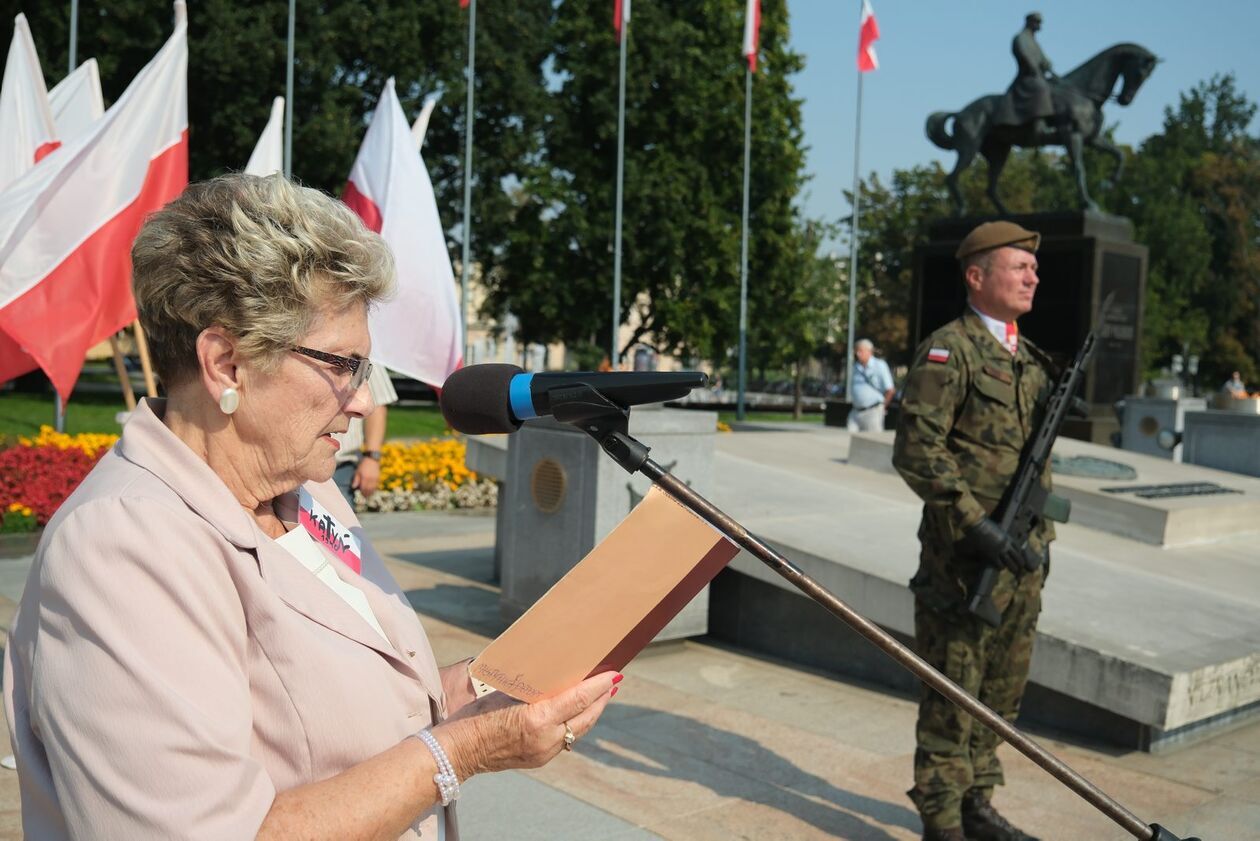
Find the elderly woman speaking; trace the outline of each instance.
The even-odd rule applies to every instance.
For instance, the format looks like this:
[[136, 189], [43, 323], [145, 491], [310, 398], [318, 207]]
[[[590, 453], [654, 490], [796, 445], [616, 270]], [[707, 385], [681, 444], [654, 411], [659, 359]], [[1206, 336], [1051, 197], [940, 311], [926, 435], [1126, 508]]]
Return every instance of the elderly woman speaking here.
[[43, 535], [5, 654], [4, 699], [18, 766], [25, 836], [38, 839], [457, 838], [454, 807], [460, 783], [475, 773], [544, 764], [595, 725], [620, 676], [599, 674], [549, 701], [525, 706], [495, 694], [476, 700], [464, 662], [439, 670], [423, 628], [331, 479], [339, 431], [370, 410], [368, 307], [390, 291], [394, 271], [388, 249], [347, 208], [321, 193], [272, 177], [232, 175], [197, 184], [146, 222], [133, 247], [135, 298], [168, 399], [146, 401], [128, 421], [121, 439], [56, 514]]

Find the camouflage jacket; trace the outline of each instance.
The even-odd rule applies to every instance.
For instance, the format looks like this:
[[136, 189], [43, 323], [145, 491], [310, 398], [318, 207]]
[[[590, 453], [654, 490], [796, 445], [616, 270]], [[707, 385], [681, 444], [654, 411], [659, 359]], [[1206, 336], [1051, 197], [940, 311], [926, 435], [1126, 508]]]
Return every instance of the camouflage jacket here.
[[[964, 315], [934, 332], [917, 350], [906, 382], [893, 456], [894, 467], [925, 504], [920, 534], [926, 566], [973, 565], [954, 557], [953, 547], [966, 530], [994, 510], [1016, 470], [1022, 449], [1040, 421], [1042, 395], [1051, 387], [1048, 357], [1022, 336], [1015, 357], [994, 338], [978, 315], [969, 308]], [[1054, 536], [1052, 523], [1043, 523], [1029, 539], [1033, 550], [1041, 551]], [[921, 569], [920, 574], [945, 574], [946, 569]], [[949, 577], [957, 579], [961, 571], [954, 568]], [[1050, 488], [1049, 469], [1043, 481]]]

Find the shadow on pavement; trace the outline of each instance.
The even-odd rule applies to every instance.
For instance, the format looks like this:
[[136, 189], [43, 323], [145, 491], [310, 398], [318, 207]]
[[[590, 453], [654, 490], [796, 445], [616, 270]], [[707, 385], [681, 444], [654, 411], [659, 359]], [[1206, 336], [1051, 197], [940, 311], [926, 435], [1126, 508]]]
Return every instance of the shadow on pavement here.
[[469, 549], [448, 549], [420, 552], [391, 552], [387, 555], [394, 559], [433, 570], [457, 576], [472, 581], [488, 584], [495, 583], [493, 565], [493, 548], [478, 547]]
[[500, 616], [498, 591], [470, 585], [466, 586], [442, 584], [430, 588], [409, 590], [404, 593], [413, 609], [425, 616], [450, 624], [479, 635], [492, 638], [497, 637], [507, 626]]
[[[599, 727], [581, 747], [582, 755], [607, 766], [668, 779], [685, 780], [703, 785], [718, 795], [756, 803], [787, 813], [829, 834], [854, 841], [893, 841], [893, 837], [873, 821], [905, 828], [917, 834], [922, 829], [918, 815], [909, 808], [838, 788], [827, 780], [804, 771], [784, 757], [745, 736], [681, 716], [644, 707], [617, 704], [607, 727]], [[647, 719], [668, 743], [656, 742], [618, 726], [633, 719], [638, 725]], [[645, 762], [604, 747], [599, 743], [614, 745], [644, 758]]]

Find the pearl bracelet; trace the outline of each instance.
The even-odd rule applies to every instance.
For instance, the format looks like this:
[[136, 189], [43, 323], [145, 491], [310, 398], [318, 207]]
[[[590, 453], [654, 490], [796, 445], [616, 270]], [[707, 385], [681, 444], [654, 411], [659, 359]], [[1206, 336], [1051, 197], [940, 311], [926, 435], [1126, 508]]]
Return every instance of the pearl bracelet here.
[[447, 806], [458, 798], [460, 794], [459, 780], [445, 752], [436, 738], [429, 729], [425, 728], [416, 733], [415, 737], [422, 741], [432, 754], [437, 764], [438, 772], [434, 774], [433, 779], [438, 789], [442, 806]]

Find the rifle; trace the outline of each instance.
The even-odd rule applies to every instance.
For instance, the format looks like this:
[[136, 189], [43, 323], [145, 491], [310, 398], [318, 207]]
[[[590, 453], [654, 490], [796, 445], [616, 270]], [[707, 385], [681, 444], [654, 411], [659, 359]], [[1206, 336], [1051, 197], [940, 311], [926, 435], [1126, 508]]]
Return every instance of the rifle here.
[[[1027, 571], [1034, 571], [1042, 562], [1042, 558], [1032, 553], [1027, 544], [1029, 534], [1045, 520], [1066, 523], [1070, 514], [1070, 501], [1047, 491], [1041, 481], [1050, 459], [1053, 444], [1068, 413], [1080, 401], [1075, 396], [1096, 347], [1096, 328], [1089, 333], [1071, 365], [1064, 370], [1045, 404], [1042, 419], [1033, 436], [1026, 445], [1014, 477], [993, 515], [993, 520], [1023, 552]], [[993, 627], [999, 626], [1001, 616], [991, 598], [1001, 568], [996, 566], [985, 566], [968, 601], [968, 610]], [[1098, 323], [1104, 324], [1114, 297], [1114, 292], [1102, 303]]]

